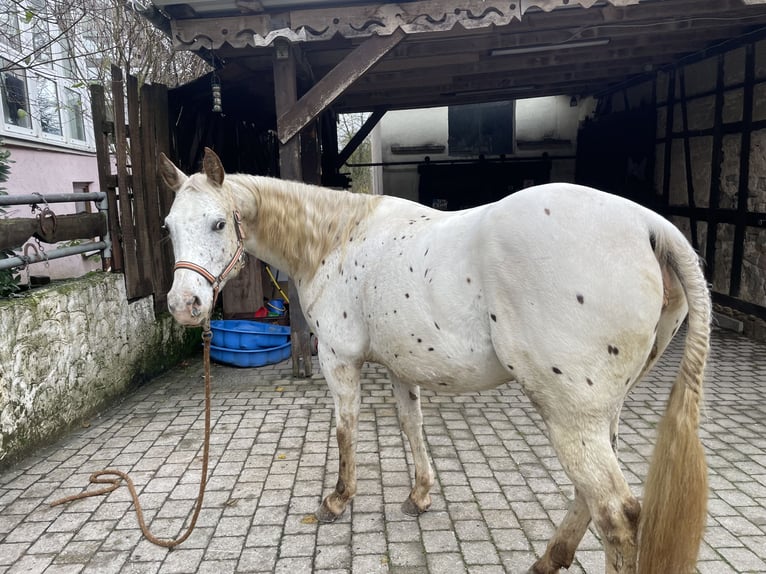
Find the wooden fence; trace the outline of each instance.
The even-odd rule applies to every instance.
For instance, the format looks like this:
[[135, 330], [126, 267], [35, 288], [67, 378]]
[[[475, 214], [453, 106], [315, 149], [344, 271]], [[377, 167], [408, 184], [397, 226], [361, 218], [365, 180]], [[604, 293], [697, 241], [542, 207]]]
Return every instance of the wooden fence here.
[[162, 224], [172, 202], [172, 192], [167, 189], [157, 176], [157, 158], [160, 152], [168, 153], [170, 145], [168, 117], [167, 88], [159, 84], [139, 86], [136, 77], [128, 75], [126, 80], [120, 68], [112, 67], [111, 82], [113, 121], [109, 121], [104, 87], [95, 85], [90, 87], [101, 191], [106, 192], [109, 205], [109, 226], [113, 244], [112, 270], [124, 272], [129, 300], [154, 294], [155, 311], [166, 307], [166, 296], [172, 282], [173, 255], [170, 243], [162, 235]]

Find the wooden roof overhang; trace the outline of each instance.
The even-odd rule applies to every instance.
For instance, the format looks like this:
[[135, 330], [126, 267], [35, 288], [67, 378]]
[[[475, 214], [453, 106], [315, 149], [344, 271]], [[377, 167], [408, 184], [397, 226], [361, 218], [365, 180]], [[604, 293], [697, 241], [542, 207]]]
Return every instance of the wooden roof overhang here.
[[169, 32], [177, 49], [210, 52], [229, 69], [227, 77], [268, 94], [274, 93], [273, 65], [288, 42], [295, 57], [302, 106], [293, 106], [279, 122], [279, 137], [283, 142], [300, 130], [317, 111], [330, 104], [338, 112], [426, 107], [561, 94], [586, 96], [605, 92], [717, 45], [766, 31], [766, 0], [420, 0], [391, 3], [313, 0], [188, 0], [181, 4], [163, 0], [153, 1], [160, 14], [169, 20]]
[[[658, 70], [725, 44], [730, 46], [763, 37], [766, 27], [766, 0], [420, 0], [380, 3], [356, 0], [187, 0], [182, 5], [170, 0], [157, 0], [144, 12], [153, 22], [170, 34], [177, 49], [199, 51], [216, 65], [230, 93], [238, 92], [237, 111], [255, 110], [276, 119], [281, 178], [311, 181], [316, 174], [314, 152], [302, 153], [302, 131], [311, 145], [316, 143], [313, 118], [330, 107], [336, 112], [374, 111], [364, 129], [370, 128], [385, 110], [461, 104], [559, 94], [597, 95], [654, 75]], [[290, 282], [293, 375], [311, 376], [309, 329], [299, 308], [294, 282]], [[758, 53], [756, 66], [766, 67], [766, 55]]]

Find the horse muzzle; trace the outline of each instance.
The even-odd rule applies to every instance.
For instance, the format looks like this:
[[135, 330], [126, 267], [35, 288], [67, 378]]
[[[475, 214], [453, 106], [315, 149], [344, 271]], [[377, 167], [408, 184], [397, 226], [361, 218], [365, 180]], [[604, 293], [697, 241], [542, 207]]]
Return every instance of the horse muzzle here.
[[178, 323], [189, 326], [196, 326], [201, 324], [210, 314], [211, 310], [210, 306], [203, 303], [199, 296], [187, 291], [175, 294], [172, 289], [168, 294], [168, 309]]

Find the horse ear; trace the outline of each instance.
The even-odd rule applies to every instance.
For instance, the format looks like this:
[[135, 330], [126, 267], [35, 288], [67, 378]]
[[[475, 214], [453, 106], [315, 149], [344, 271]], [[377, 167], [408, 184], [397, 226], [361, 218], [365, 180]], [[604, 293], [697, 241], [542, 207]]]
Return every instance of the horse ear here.
[[203, 169], [209, 180], [213, 183], [219, 186], [223, 183], [224, 177], [224, 169], [219, 158], [212, 149], [205, 147], [205, 151], [203, 161]]
[[165, 184], [174, 192], [178, 191], [188, 177], [173, 164], [173, 163], [162, 151], [160, 154], [160, 163], [159, 167], [161, 176]]

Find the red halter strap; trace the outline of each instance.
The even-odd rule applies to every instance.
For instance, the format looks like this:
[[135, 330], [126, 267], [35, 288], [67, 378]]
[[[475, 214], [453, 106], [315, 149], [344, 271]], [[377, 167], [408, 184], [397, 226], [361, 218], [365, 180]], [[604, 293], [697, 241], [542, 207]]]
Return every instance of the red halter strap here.
[[237, 237], [237, 248], [231, 260], [221, 273], [217, 276], [215, 276], [203, 267], [192, 262], [183, 260], [175, 262], [174, 272], [179, 269], [189, 269], [201, 275], [213, 286], [214, 298], [216, 298], [221, 285], [224, 280], [240, 262], [244, 255], [244, 249], [243, 244], [244, 236], [241, 225], [241, 218], [239, 212], [234, 210], [235, 229]]

